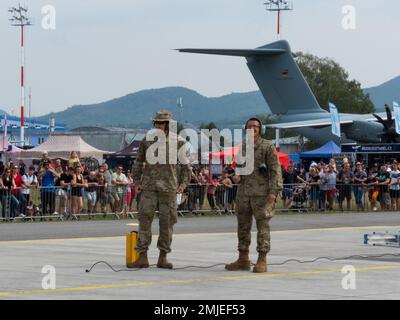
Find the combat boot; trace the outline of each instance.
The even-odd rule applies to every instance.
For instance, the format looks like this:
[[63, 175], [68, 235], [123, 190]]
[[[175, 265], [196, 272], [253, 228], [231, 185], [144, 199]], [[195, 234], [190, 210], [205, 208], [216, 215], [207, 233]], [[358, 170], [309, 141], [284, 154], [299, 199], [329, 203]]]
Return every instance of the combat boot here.
[[253, 272], [256, 273], [263, 273], [267, 272], [267, 268], [266, 253], [259, 252], [258, 260], [256, 264], [253, 269]]
[[249, 271], [250, 269], [251, 262], [249, 259], [249, 251], [247, 250], [241, 250], [243, 251], [239, 251], [239, 256], [238, 260], [232, 263], [225, 265], [225, 269], [229, 271]]
[[167, 260], [167, 253], [163, 251], [160, 251], [159, 258], [157, 263], [157, 267], [159, 268], [168, 269], [172, 269], [173, 267], [172, 263], [169, 263]]
[[139, 257], [137, 261], [134, 263], [128, 266], [130, 268], [147, 268], [149, 267], [149, 263], [147, 253], [147, 251], [144, 251], [139, 253]]

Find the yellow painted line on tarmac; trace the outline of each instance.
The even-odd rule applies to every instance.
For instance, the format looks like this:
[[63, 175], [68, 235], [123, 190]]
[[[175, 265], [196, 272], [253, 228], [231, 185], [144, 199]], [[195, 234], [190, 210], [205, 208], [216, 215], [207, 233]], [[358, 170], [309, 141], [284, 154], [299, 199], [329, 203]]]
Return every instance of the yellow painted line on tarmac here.
[[[321, 228], [298, 229], [294, 230], [283, 230], [271, 231], [272, 234], [282, 234], [304, 232], [319, 232], [328, 231], [332, 232], [337, 231], [343, 231], [366, 230], [374, 230], [379, 231], [383, 229], [387, 230], [392, 229], [400, 229], [400, 226], [367, 226], [363, 227], [361, 226], [359, 227], [343, 227]], [[111, 236], [109, 237], [94, 237], [72, 238], [41, 239], [33, 240], [22, 240], [0, 241], [0, 245], [5, 244], [25, 244], [48, 243], [56, 243], [68, 241], [88, 241], [111, 240], [124, 240], [126, 236]], [[237, 232], [226, 232], [224, 233], [200, 233], [174, 234], [174, 237], [185, 237], [208, 236], [226, 236], [237, 235]]]
[[46, 243], [44, 244], [51, 243], [56, 243], [70, 241], [88, 241], [109, 240], [118, 240], [118, 239], [122, 240], [126, 238], [123, 236], [114, 236], [112, 237], [97, 237], [75, 238], [64, 238], [48, 239], [26, 240], [18, 240], [4, 241], [0, 241], [0, 245], [13, 244], [29, 244]]
[[139, 224], [137, 223], [130, 223], [126, 224], [126, 226], [139, 226]]
[[[290, 233], [307, 232], [312, 232], [333, 231], [343, 231], [366, 230], [375, 230], [379, 231], [381, 229], [400, 229], [400, 226], [378, 226], [352, 227], [343, 227], [321, 228], [298, 229], [292, 230], [283, 230], [271, 231], [272, 234]], [[201, 236], [210, 235], [217, 236], [222, 235], [220, 236], [231, 235], [237, 235], [237, 232], [231, 232], [227, 233], [199, 233], [177, 234], [173, 237], [182, 236], [186, 237], [191, 236]], [[251, 233], [256, 233], [255, 231]]]
[[[334, 269], [330, 270], [321, 270], [301, 272], [282, 273], [274, 274], [267, 274], [269, 273], [264, 274], [256, 275], [232, 276], [219, 277], [224, 280], [230, 280], [253, 279], [267, 278], [276, 277], [289, 277], [307, 275], [319, 275], [329, 273], [335, 273], [342, 272], [342, 269]], [[400, 266], [376, 266], [372, 267], [355, 268], [356, 271], [382, 271], [387, 270], [400, 269]]]
[[363, 230], [363, 229], [367, 230], [382, 229], [399, 229], [400, 227], [400, 226], [358, 226], [356, 227], [342, 227], [330, 228], [326, 228], [303, 230], [306, 231], [337, 231], [356, 230]]
[[[251, 275], [227, 276], [191, 279], [173, 280], [152, 281], [146, 282], [140, 282], [116, 284], [110, 284], [87, 286], [54, 289], [50, 290], [28, 290], [9, 292], [0, 292], [0, 297], [9, 297], [27, 295], [43, 294], [60, 293], [75, 292], [90, 291], [102, 289], [130, 288], [137, 287], [146, 287], [153, 286], [181, 284], [185, 285], [188, 284], [209, 282], [230, 281], [249, 279], [261, 279], [270, 278], [291, 277], [340, 273], [342, 272], [342, 269], [333, 269], [329, 270], [320, 270], [300, 272], [278, 273], [270, 273]], [[387, 266], [376, 266], [357, 268], [355, 270], [360, 272], [371, 271], [381, 271], [396, 270], [400, 269], [400, 266], [393, 266], [389, 265]]]

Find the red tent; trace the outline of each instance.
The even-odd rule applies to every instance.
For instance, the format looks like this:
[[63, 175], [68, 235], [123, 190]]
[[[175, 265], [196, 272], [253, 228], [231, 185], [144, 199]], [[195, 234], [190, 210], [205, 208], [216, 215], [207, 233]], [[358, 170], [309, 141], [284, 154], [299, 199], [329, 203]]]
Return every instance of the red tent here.
[[284, 166], [284, 167], [286, 170], [290, 162], [290, 155], [288, 154], [283, 153], [279, 152], [277, 152], [279, 158], [280, 164]]
[[[235, 146], [235, 147], [218, 152], [212, 153], [210, 155], [210, 159], [214, 159], [218, 158], [221, 159], [222, 164], [225, 158], [228, 159], [234, 159], [236, 156], [240, 148], [240, 146]], [[290, 161], [290, 155], [285, 153], [277, 152], [280, 163], [282, 165], [287, 169], [288, 166]], [[233, 166], [235, 166], [235, 164], [233, 160]]]
[[240, 148], [240, 146], [235, 146], [235, 147], [218, 152], [212, 153], [210, 155], [210, 159], [214, 159], [218, 158], [222, 160], [226, 157], [227, 158], [235, 158]]

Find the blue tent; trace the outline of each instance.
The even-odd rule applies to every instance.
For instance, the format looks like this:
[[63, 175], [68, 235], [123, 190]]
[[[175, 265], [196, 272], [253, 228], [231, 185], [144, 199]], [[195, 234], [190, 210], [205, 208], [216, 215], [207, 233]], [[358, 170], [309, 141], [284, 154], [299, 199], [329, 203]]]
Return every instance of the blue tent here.
[[332, 158], [333, 154], [337, 154], [341, 153], [341, 149], [332, 141], [330, 141], [323, 146], [317, 149], [310, 151], [300, 153], [300, 158]]

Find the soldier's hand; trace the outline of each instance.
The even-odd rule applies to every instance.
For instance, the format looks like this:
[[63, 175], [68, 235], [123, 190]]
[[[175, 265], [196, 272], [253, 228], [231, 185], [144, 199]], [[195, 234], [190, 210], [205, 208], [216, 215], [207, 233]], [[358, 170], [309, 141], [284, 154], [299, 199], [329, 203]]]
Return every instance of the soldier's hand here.
[[179, 194], [183, 193], [184, 189], [181, 185], [177, 190], [178, 195]]
[[136, 189], [139, 194], [142, 190], [142, 188], [141, 184], [139, 184]]
[[276, 199], [276, 195], [272, 194], [269, 194], [267, 197], [267, 203], [270, 204], [274, 203]]
[[240, 176], [236, 175], [233, 175], [232, 180], [234, 184], [239, 184], [241, 179], [240, 180]]

